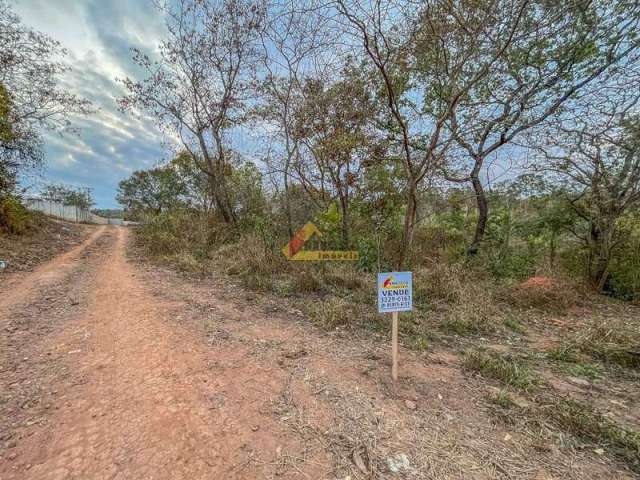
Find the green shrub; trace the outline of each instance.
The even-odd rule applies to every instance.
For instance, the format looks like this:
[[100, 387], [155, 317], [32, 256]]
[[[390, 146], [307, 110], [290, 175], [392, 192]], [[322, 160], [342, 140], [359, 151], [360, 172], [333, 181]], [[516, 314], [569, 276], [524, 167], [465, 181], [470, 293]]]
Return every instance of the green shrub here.
[[514, 332], [519, 334], [523, 334], [527, 331], [526, 330], [522, 324], [517, 320], [512, 318], [509, 318], [504, 320], [504, 325], [510, 329]]
[[356, 240], [356, 249], [358, 252], [358, 261], [355, 263], [358, 269], [365, 272], [376, 272], [379, 261], [378, 255], [379, 254], [377, 242], [371, 238], [361, 237]]
[[546, 356], [550, 359], [555, 361], [567, 363], [574, 363], [578, 361], [576, 354], [576, 348], [574, 344], [566, 343], [546, 352]]
[[19, 200], [14, 197], [6, 197], [1, 199], [0, 200], [0, 231], [10, 234], [19, 235], [25, 234], [33, 225], [33, 215], [21, 204]]
[[597, 380], [603, 377], [604, 372], [604, 368], [601, 364], [593, 363], [566, 363], [560, 367], [568, 374], [575, 377], [581, 377], [586, 378], [590, 380]]
[[516, 279], [520, 280], [525, 279], [535, 273], [537, 264], [539, 261], [539, 256], [533, 254], [528, 251], [519, 251], [511, 248], [506, 254], [502, 255], [493, 256], [487, 259], [489, 270], [496, 278], [505, 279]]
[[624, 239], [615, 251], [609, 267], [609, 277], [605, 285], [604, 292], [612, 296], [623, 300], [640, 302], [640, 211], [636, 210], [627, 213], [619, 220], [618, 225], [620, 232], [620, 237]]
[[604, 293], [616, 298], [627, 301], [640, 302], [640, 240], [634, 248], [629, 246], [619, 253], [611, 263], [610, 269], [610, 273], [604, 288]]

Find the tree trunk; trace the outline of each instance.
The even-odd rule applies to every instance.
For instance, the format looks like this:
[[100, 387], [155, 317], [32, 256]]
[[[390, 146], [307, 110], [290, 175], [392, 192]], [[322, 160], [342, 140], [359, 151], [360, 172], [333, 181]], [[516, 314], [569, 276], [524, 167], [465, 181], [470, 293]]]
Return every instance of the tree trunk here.
[[470, 256], [476, 255], [479, 251], [481, 244], [484, 239], [489, 213], [489, 207], [485, 192], [479, 177], [479, 172], [475, 170], [470, 176], [476, 199], [478, 214], [477, 222], [473, 240], [466, 253]]
[[218, 187], [220, 198], [221, 207], [224, 212], [223, 215], [227, 223], [235, 224], [237, 220], [235, 213], [234, 213], [230, 198], [226, 176], [224, 159], [219, 159], [219, 176]]
[[611, 248], [612, 232], [610, 227], [592, 225], [590, 235], [590, 249], [591, 247], [589, 274], [591, 283], [598, 292], [602, 292], [609, 275], [609, 268], [611, 253]]
[[340, 199], [342, 218], [342, 234], [343, 248], [347, 248], [349, 245], [348, 217], [348, 197], [341, 193]]
[[552, 229], [549, 242], [549, 264], [552, 271], [555, 267], [556, 260], [557, 236], [557, 232]]
[[224, 182], [224, 173], [220, 167], [220, 159], [221, 145], [220, 140], [216, 137], [216, 143], [219, 153], [217, 161], [214, 163], [207, 146], [202, 131], [198, 135], [199, 144], [206, 163], [206, 168], [200, 168], [208, 176], [208, 186], [210, 191], [210, 195], [213, 199], [216, 207], [222, 216], [225, 223], [234, 223], [235, 219], [225, 203], [221, 190], [221, 182]]
[[289, 176], [290, 174], [291, 160], [293, 156], [293, 152], [290, 145], [289, 135], [287, 133], [285, 136], [285, 141], [287, 156], [285, 163], [284, 174], [284, 194], [285, 212], [287, 224], [287, 230], [289, 238], [293, 238], [292, 211], [291, 213], [290, 195]]
[[218, 186], [214, 176], [209, 175], [211, 194], [213, 198], [216, 208], [221, 215], [225, 223], [232, 223], [232, 220], [229, 214], [222, 198], [220, 194]]
[[293, 237], [292, 217], [290, 201], [289, 180], [289, 171], [288, 173], [289, 165], [288, 161], [285, 168], [284, 177], [284, 192], [285, 212], [287, 224], [287, 230], [289, 238]]
[[608, 254], [606, 258], [598, 258], [596, 266], [594, 282], [595, 287], [598, 292], [602, 292], [603, 290], [609, 275], [609, 259]]
[[417, 209], [417, 200], [416, 191], [417, 189], [415, 183], [411, 182], [407, 194], [407, 205], [404, 218], [403, 234], [401, 243], [399, 256], [396, 266], [398, 271], [401, 271], [404, 267], [412, 243], [415, 225], [415, 221]]
[[217, 180], [218, 194], [220, 197], [221, 207], [224, 211], [223, 215], [225, 219], [225, 222], [235, 224], [237, 219], [232, 207], [226, 176], [226, 157], [221, 137], [217, 132], [213, 136], [215, 141], [217, 150], [217, 157], [215, 160], [215, 167], [217, 171]]

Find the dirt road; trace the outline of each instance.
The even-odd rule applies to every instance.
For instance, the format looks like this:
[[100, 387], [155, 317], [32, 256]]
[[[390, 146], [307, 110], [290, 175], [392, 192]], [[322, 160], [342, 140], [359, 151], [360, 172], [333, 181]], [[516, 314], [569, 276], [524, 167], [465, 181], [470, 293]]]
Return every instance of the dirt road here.
[[126, 257], [129, 230], [119, 227], [97, 228], [84, 243], [32, 272], [13, 277], [0, 291], [0, 479], [88, 479], [419, 478], [561, 478], [594, 478], [612, 471], [612, 465], [578, 462], [557, 452], [542, 452], [537, 460], [521, 445], [505, 440], [504, 426], [497, 425], [474, 406], [484, 392], [459, 393], [466, 381], [454, 359], [445, 355], [432, 359], [428, 368], [419, 358], [407, 355], [403, 360], [404, 376], [397, 386], [389, 382], [386, 345], [354, 338], [343, 332], [323, 333], [304, 323], [296, 311], [242, 292], [223, 280], [190, 284], [165, 271], [143, 267]]
[[[92, 478], [211, 478], [214, 471], [226, 478], [252, 478], [257, 476], [244, 468], [243, 450], [251, 439], [261, 450], [276, 449], [277, 430], [250, 405], [239, 405], [213, 416], [212, 409], [217, 408], [215, 394], [221, 379], [210, 373], [206, 346], [187, 332], [176, 329], [167, 320], [175, 306], [152, 298], [136, 278], [134, 270], [124, 257], [127, 229], [96, 230], [86, 242], [10, 286], [10, 295], [3, 295], [2, 308], [30, 310], [29, 301], [39, 301], [42, 293], [51, 300], [51, 288], [63, 286], [70, 291], [87, 281], [87, 291], [72, 293], [69, 303], [77, 312], [57, 311], [56, 327], [37, 340], [38, 346], [27, 346], [30, 352], [23, 362], [39, 356], [36, 362], [67, 363], [66, 373], [50, 379], [39, 388], [38, 394], [55, 397], [56, 409], [42, 419], [46, 425], [18, 443], [0, 463], [0, 478]], [[90, 250], [101, 239], [102, 249]], [[39, 396], [38, 403], [48, 401]], [[4, 315], [3, 322], [12, 320]]]

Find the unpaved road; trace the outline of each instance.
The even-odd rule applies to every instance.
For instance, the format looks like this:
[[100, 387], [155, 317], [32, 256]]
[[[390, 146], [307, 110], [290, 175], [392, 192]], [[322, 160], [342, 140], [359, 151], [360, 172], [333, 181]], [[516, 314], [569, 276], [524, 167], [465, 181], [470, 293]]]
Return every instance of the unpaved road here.
[[132, 263], [125, 254], [130, 232], [122, 227], [97, 228], [83, 244], [32, 271], [14, 275], [0, 287], [0, 479], [218, 479], [297, 478], [321, 479], [368, 478], [628, 478], [606, 459], [568, 457], [558, 450], [539, 452], [529, 448], [528, 438], [505, 439], [505, 431], [476, 406], [485, 392], [470, 388], [451, 354], [431, 358], [428, 368], [423, 360], [405, 354], [402, 378], [397, 386], [389, 382], [386, 345], [353, 338], [346, 332], [323, 333], [303, 322], [296, 311], [245, 293], [221, 280], [188, 284], [169, 272]]
[[[218, 380], [210, 373], [207, 346], [184, 330], [179, 330], [167, 320], [173, 305], [152, 298], [136, 277], [134, 269], [125, 259], [124, 250], [129, 231], [122, 228], [99, 228], [81, 245], [22, 278], [13, 280], [0, 305], [5, 312], [19, 307], [22, 313], [37, 307], [42, 295], [53, 301], [51, 289], [58, 285], [68, 292], [85, 285], [87, 291], [71, 293], [70, 305], [78, 312], [56, 311], [55, 327], [37, 339], [38, 348], [27, 347], [32, 355], [62, 356], [56, 360], [44, 359], [53, 368], [60, 368], [60, 360], [66, 363], [65, 373], [42, 383], [41, 393], [56, 400], [36, 398], [37, 403], [56, 403], [56, 410], [39, 420], [46, 428], [32, 429], [0, 460], [0, 478], [68, 479], [131, 478], [246, 478], [259, 477], [246, 468], [246, 459], [242, 458], [251, 434], [251, 440], [263, 451], [275, 451], [274, 436], [278, 430], [269, 428], [269, 419], [252, 418], [252, 405], [241, 405], [221, 415], [212, 415], [215, 401], [209, 383]], [[99, 238], [102, 245], [90, 252]], [[12, 319], [2, 315], [5, 323]], [[23, 363], [32, 359], [25, 355]]]

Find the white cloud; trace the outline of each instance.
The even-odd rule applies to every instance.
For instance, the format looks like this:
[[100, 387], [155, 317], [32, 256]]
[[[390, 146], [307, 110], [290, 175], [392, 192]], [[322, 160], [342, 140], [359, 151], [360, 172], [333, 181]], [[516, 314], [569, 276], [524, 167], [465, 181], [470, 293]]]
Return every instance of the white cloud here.
[[159, 12], [155, 10], [149, 0], [21, 0], [14, 8], [25, 24], [49, 35], [62, 43], [69, 53], [66, 60], [73, 68], [62, 80], [62, 85], [68, 90], [92, 101], [98, 112], [87, 118], [77, 117], [74, 122], [81, 130], [80, 136], [45, 134], [48, 167], [44, 175], [52, 181], [88, 186], [93, 189], [99, 206], [106, 207], [115, 206], [114, 196], [117, 183], [135, 170], [145, 168], [163, 159], [165, 152], [162, 144], [165, 138], [151, 119], [123, 115], [117, 110], [116, 99], [124, 93], [123, 87], [115, 81], [116, 77], [136, 76], [136, 66], [131, 62], [129, 48], [139, 48], [153, 55], [163, 33], [163, 23]]

